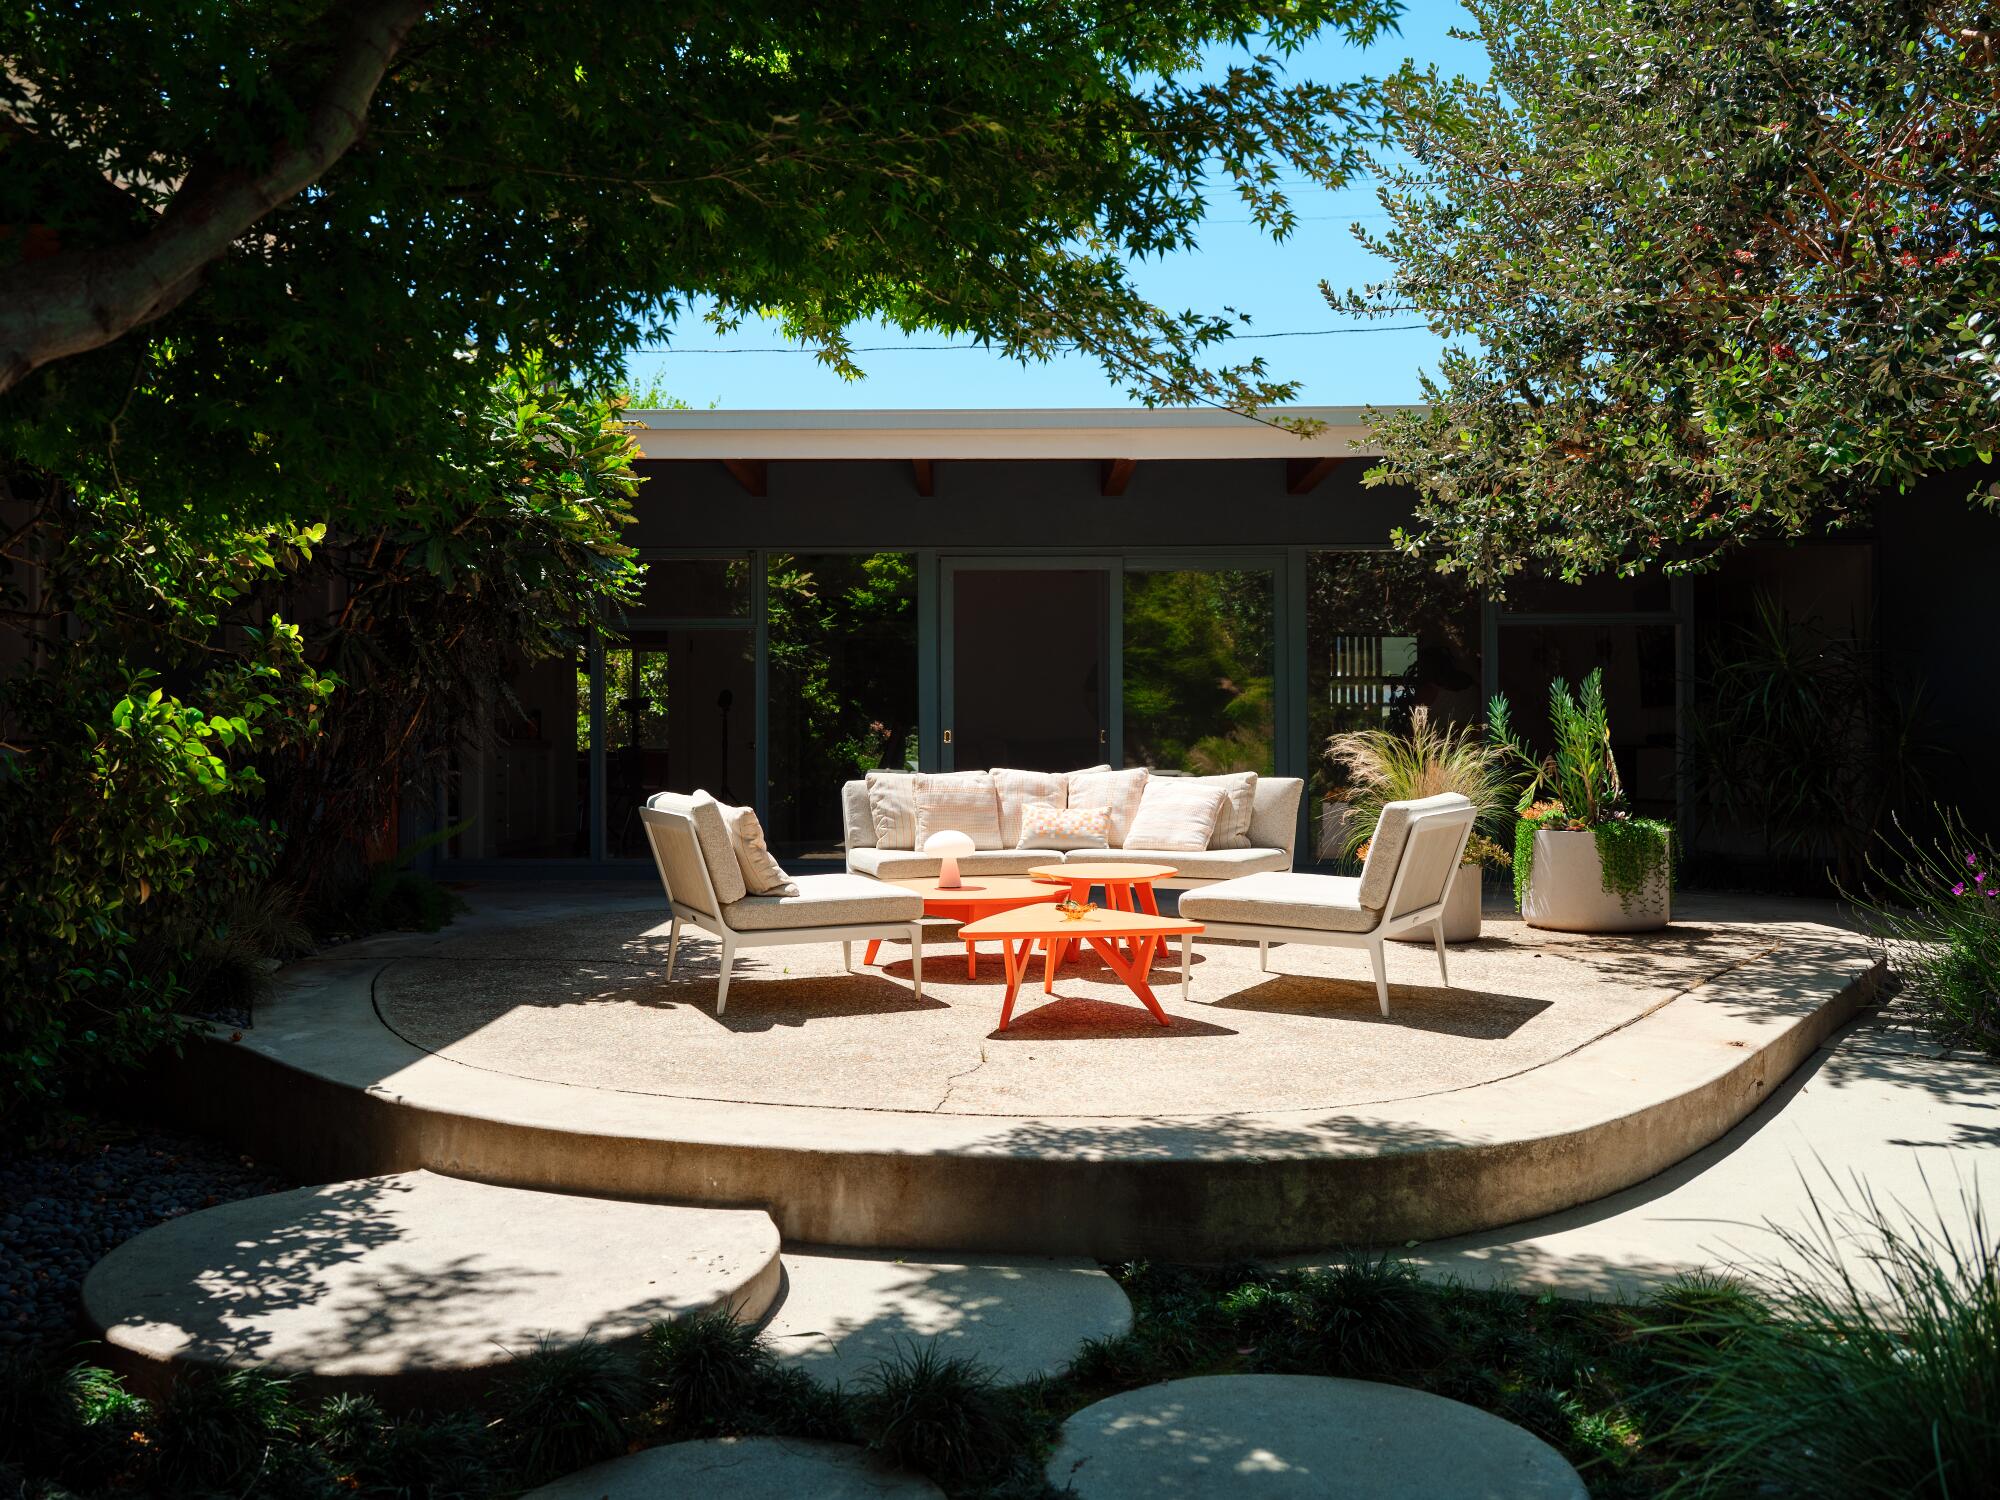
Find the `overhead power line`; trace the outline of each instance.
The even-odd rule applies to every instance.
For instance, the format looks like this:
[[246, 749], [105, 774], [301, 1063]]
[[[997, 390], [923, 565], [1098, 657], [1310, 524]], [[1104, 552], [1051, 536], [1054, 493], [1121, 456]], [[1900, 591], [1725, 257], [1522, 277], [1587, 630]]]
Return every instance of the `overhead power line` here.
[[[1235, 335], [1228, 342], [1234, 342], [1402, 331], [1422, 331], [1428, 324], [1414, 323], [1401, 325], [1364, 325], [1355, 327], [1281, 331]], [[634, 350], [639, 354], [675, 355], [746, 354], [818, 354], [818, 349], [788, 344], [784, 346], [744, 346], [717, 348], [671, 347], [651, 346]], [[967, 343], [922, 345], [904, 344], [856, 347], [846, 352], [857, 354], [883, 352], [997, 352], [993, 346]], [[1074, 344], [1063, 344], [1055, 347], [1072, 353], [1080, 347]]]

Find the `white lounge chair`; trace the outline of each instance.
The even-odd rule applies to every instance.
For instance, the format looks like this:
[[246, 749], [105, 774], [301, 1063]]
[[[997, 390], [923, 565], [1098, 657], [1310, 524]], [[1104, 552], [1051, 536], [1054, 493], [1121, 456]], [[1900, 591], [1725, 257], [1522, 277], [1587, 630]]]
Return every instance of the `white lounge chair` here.
[[[726, 903], [719, 898], [710, 859], [734, 858], [719, 818], [710, 833], [711, 855], [706, 856], [697, 824], [698, 806], [692, 798], [669, 793], [656, 796], [640, 812], [672, 913], [666, 978], [672, 979], [682, 925], [687, 922], [715, 934], [722, 942], [715, 1014], [724, 1014], [735, 954], [741, 948], [840, 941], [845, 966], [851, 970], [853, 942], [888, 938], [911, 943], [913, 992], [922, 998], [922, 898], [899, 887], [852, 874], [793, 876], [797, 896], [746, 895]], [[728, 886], [741, 888], [741, 877], [732, 865]]]
[[1434, 940], [1443, 985], [1450, 986], [1441, 920], [1444, 905], [1473, 829], [1476, 813], [1472, 803], [1455, 793], [1386, 805], [1359, 878], [1280, 872], [1256, 873], [1183, 893], [1178, 904], [1181, 914], [1204, 923], [1206, 937], [1258, 942], [1261, 968], [1269, 971], [1269, 949], [1272, 943], [1304, 943], [1367, 949], [1383, 1016], [1390, 1012], [1383, 942], [1398, 934], [1428, 927]]

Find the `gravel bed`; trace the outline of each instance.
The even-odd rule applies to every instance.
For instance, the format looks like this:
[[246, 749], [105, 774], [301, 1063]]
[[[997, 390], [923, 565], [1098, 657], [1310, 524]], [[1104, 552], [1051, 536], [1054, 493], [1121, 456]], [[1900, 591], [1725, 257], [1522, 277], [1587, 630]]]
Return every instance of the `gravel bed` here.
[[82, 1337], [78, 1309], [78, 1288], [91, 1266], [112, 1248], [156, 1223], [220, 1203], [299, 1185], [255, 1161], [214, 1143], [137, 1124], [98, 1117], [59, 1143], [0, 1154], [0, 1347], [32, 1342], [62, 1347]]

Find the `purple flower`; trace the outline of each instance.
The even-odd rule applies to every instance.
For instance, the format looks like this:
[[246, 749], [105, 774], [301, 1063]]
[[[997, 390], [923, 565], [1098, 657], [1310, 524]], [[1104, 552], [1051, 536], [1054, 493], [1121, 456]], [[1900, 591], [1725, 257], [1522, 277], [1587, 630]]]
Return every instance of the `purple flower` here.
[[1955, 896], [1961, 896], [1966, 892], [1966, 887], [1963, 882], [1959, 882], [1952, 887], [1952, 894]]
[[1965, 864], [1969, 867], [1976, 867], [1976, 855], [1972, 854], [1965, 855]]

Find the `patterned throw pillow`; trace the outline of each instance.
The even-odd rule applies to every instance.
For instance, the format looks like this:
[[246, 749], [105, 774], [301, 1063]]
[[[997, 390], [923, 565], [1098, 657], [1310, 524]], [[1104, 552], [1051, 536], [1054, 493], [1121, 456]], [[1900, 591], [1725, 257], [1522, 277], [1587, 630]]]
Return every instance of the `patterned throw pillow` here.
[[728, 828], [736, 861], [749, 894], [757, 895], [795, 897], [800, 894], [799, 887], [788, 877], [769, 850], [762, 827], [752, 807], [722, 805], [721, 811]]
[[921, 850], [925, 841], [938, 831], [955, 830], [972, 837], [976, 850], [1002, 849], [999, 803], [992, 778], [985, 772], [964, 773], [920, 774], [913, 777], [915, 808], [914, 848]]
[[1152, 777], [1148, 782], [1124, 843], [1126, 848], [1168, 851], [1197, 851], [1207, 849], [1228, 796], [1226, 789], [1210, 781], [1175, 777]]
[[1068, 772], [1068, 804], [1071, 808], [1096, 807], [1105, 809], [1109, 815], [1109, 843], [1113, 846], [1125, 846], [1132, 819], [1138, 809], [1147, 782], [1148, 772], [1145, 766], [1117, 771]]
[[996, 768], [990, 773], [998, 796], [1002, 847], [1016, 847], [1019, 843], [1022, 813], [1028, 806], [1037, 805], [1060, 809], [1066, 806], [1066, 780], [1062, 773], [1046, 773]]
[[1060, 808], [1036, 803], [1023, 809], [1020, 834], [1015, 847], [1027, 849], [1066, 850], [1108, 847], [1109, 814], [1105, 808]]

